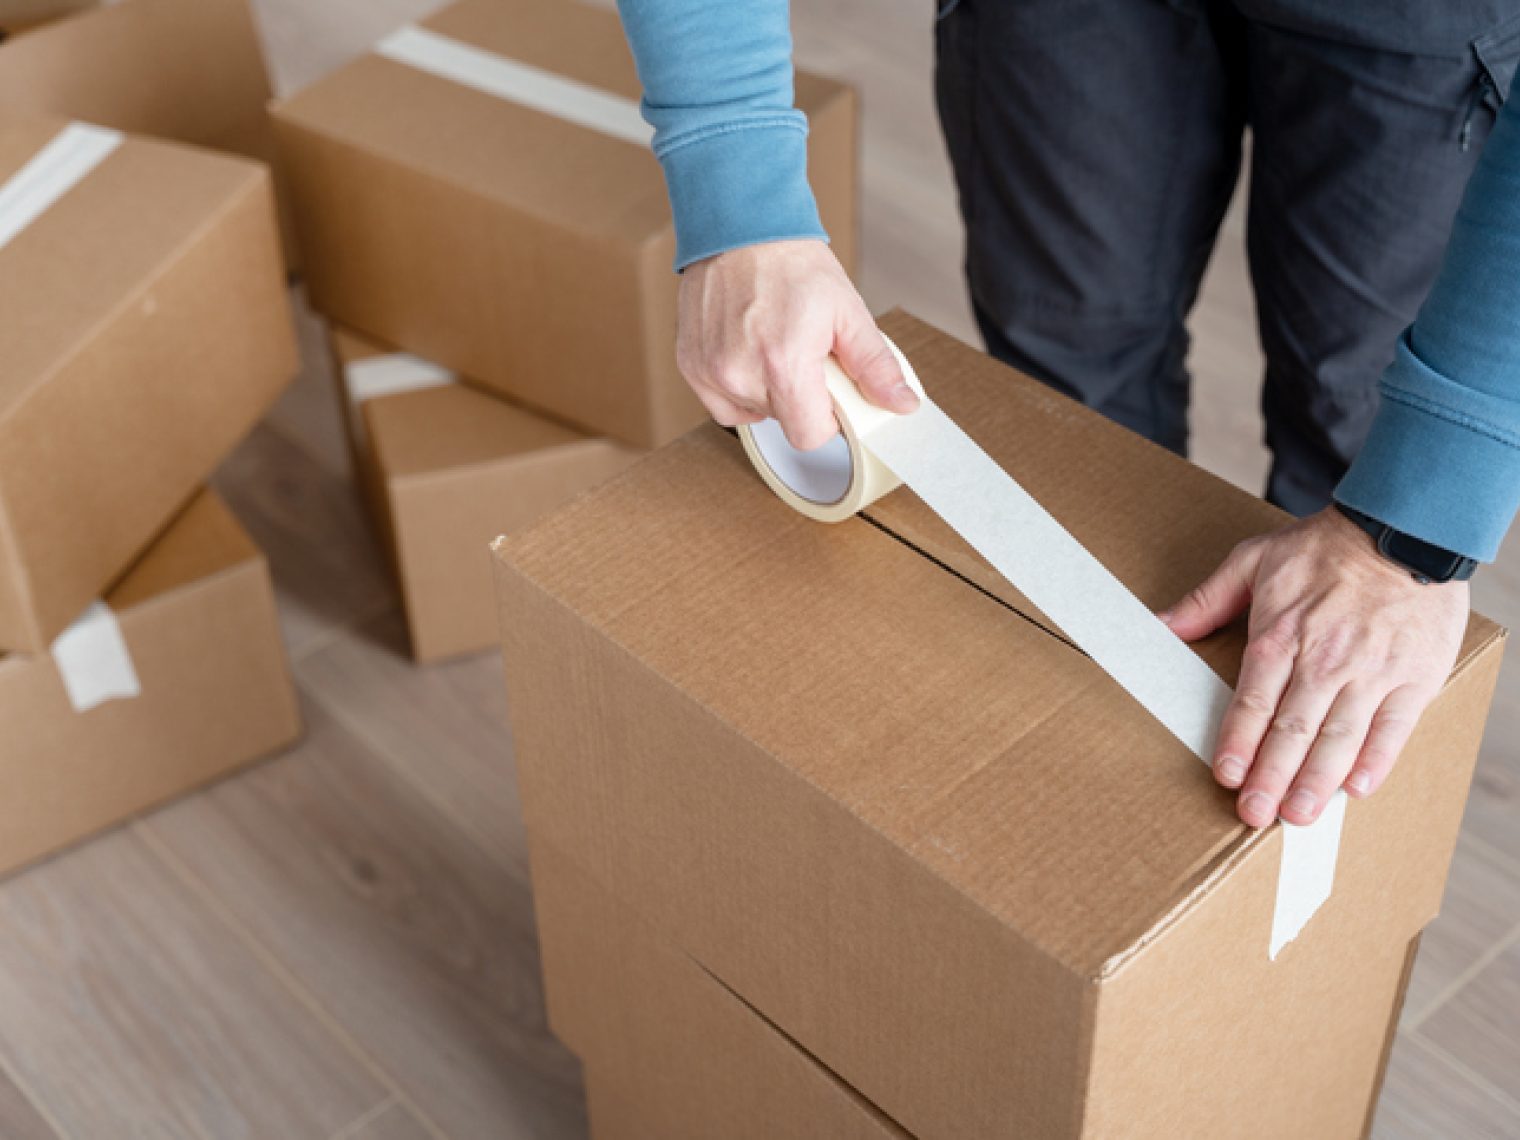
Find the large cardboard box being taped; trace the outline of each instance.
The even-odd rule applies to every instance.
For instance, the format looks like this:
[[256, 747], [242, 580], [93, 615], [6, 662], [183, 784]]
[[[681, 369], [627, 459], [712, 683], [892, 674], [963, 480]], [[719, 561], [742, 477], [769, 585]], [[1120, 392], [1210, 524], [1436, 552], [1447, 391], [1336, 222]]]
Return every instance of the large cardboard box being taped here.
[[[1005, 1137], [1357, 1137], [1368, 1120], [1411, 941], [1436, 914], [1501, 653], [1502, 631], [1474, 616], [1454, 672], [1383, 789], [1347, 810], [1331, 896], [1275, 959], [1268, 956], [1285, 831], [1245, 829], [1198, 759], [1062, 638], [907, 489], [832, 527], [811, 521], [774, 498], [727, 435], [710, 428], [689, 435], [497, 549], [505, 659], [525, 817], [538, 840], [565, 852], [724, 983], [921, 1140]], [[884, 322], [940, 406], [1149, 606], [1168, 604], [1212, 569], [1236, 541], [1280, 523], [1277, 511], [911, 318], [895, 313]], [[1244, 635], [1233, 627], [1199, 646], [1205, 659], [1233, 683]]]
[[202, 491], [89, 615], [62, 636], [51, 655], [0, 657], [0, 724], [5, 725], [0, 757], [0, 872], [13, 870], [289, 744], [299, 732], [299, 721], [265, 559], [220, 500]]
[[627, 907], [609, 895], [569, 859], [546, 844], [535, 844], [532, 853], [533, 884], [551, 1029], [584, 1061], [594, 1140], [770, 1140], [811, 1137], [833, 1140], [904, 1140], [906, 1134]]
[[458, 384], [447, 371], [416, 357], [395, 353], [347, 331], [334, 329], [331, 340], [356, 477], [362, 485], [399, 577], [414, 657], [423, 663], [487, 649], [500, 643], [488, 546], [498, 535], [515, 532], [636, 460], [641, 452], [609, 440], [589, 437], [493, 396]]
[[[86, 121], [111, 128], [234, 152], [272, 164], [276, 152], [268, 112], [271, 90], [256, 26], [246, 0], [0, 0], [0, 112], [12, 115], [48, 115]], [[287, 258], [294, 259], [293, 228], [286, 224]]]
[[[638, 112], [639, 83], [615, 13], [574, 2], [551, 4], [536, 0], [464, 0], [401, 32], [364, 57], [275, 107], [276, 132], [292, 189], [313, 306], [339, 322], [440, 363], [467, 378], [589, 431], [647, 448], [667, 441], [704, 418], [700, 406], [677, 373], [673, 348], [675, 317], [674, 237], [663, 180]], [[811, 117], [810, 172], [825, 223], [846, 266], [853, 264], [855, 232], [855, 100], [849, 87], [801, 74], [796, 102]]]
[[239, 158], [55, 120], [0, 120], [0, 467], [0, 649], [38, 652], [131, 563], [296, 374], [296, 351], [266, 168]]

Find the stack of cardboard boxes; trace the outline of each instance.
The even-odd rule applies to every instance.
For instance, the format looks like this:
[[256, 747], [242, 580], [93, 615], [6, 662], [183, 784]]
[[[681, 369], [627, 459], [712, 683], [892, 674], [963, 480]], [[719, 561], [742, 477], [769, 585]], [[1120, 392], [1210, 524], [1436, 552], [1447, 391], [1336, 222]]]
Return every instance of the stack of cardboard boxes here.
[[[638, 107], [639, 83], [615, 13], [578, 3], [550, 4], [537, 0], [465, 0], [385, 39], [374, 51], [275, 107], [279, 154], [288, 179], [311, 304], [335, 323], [334, 351], [357, 472], [398, 569], [415, 657], [425, 661], [494, 647], [498, 641], [487, 546], [699, 423], [705, 416], [674, 366], [674, 237], [662, 178]], [[848, 87], [801, 74], [796, 98], [811, 120], [810, 168], [826, 224], [847, 267], [854, 264], [856, 107]]]
[[[1348, 807], [1330, 895], [1295, 939], [1272, 954], [1285, 831], [1245, 829], [1203, 765], [904, 488], [834, 527], [788, 509], [755, 476], [736, 441], [711, 427], [692, 433], [496, 549], [504, 655], [553, 1028], [583, 1058], [597, 1140], [811, 1137], [1023, 1138], [1360, 1137], [1368, 1129], [1420, 932], [1437, 912], [1502, 648], [1502, 630], [1474, 615], [1455, 670], [1381, 791]], [[913, 319], [897, 313], [884, 322], [938, 404], [1149, 606], [1167, 605], [1211, 570], [1235, 542], [1279, 524], [1279, 512]], [[1245, 638], [1233, 627], [1199, 646], [1207, 663], [1233, 682]]]
[[[247, 160], [74, 121], [0, 111], [0, 486], [0, 766], [8, 812], [0, 834], [0, 870], [12, 869], [291, 741], [298, 723], [265, 561], [204, 481], [293, 376], [297, 363], [268, 169]], [[0, 44], [0, 75], [26, 43]]]

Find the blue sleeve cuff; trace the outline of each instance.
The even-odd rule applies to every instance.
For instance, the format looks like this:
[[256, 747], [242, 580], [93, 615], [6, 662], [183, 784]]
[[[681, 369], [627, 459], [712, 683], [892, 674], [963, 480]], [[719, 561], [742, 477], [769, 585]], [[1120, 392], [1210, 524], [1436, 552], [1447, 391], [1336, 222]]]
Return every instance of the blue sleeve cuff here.
[[1335, 492], [1335, 500], [1427, 542], [1485, 562], [1493, 560], [1520, 504], [1520, 437], [1500, 426], [1513, 418], [1512, 402], [1454, 382], [1432, 369], [1416, 355], [1406, 334], [1382, 383], [1382, 401], [1366, 443]]
[[807, 177], [807, 119], [798, 111], [788, 111], [757, 121], [716, 126], [705, 131], [684, 135], [657, 149], [669, 191], [677, 236], [676, 271], [712, 255], [743, 246], [785, 239], [827, 239]]

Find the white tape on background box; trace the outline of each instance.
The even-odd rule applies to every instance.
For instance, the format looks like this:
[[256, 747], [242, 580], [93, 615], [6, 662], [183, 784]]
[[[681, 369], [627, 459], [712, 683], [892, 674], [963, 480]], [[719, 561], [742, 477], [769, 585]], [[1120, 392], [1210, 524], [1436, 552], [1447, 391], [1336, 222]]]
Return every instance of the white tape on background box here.
[[407, 26], [382, 40], [373, 50], [379, 55], [502, 99], [646, 147], [653, 139], [653, 130], [641, 116], [638, 102], [416, 26]]
[[364, 421], [358, 407], [365, 401], [380, 397], [451, 385], [457, 382], [455, 374], [439, 365], [410, 354], [392, 353], [352, 361], [344, 367], [344, 383], [351, 411], [350, 422], [362, 446], [366, 446]]
[[69, 702], [76, 712], [85, 712], [109, 700], [134, 698], [140, 695], [141, 687], [131, 656], [114, 613], [103, 601], [96, 601], [53, 641], [51, 653], [64, 685]]
[[39, 150], [31, 159], [0, 186], [0, 250], [7, 245], [93, 170], [121, 144], [123, 137], [118, 131], [72, 122]]
[[[928, 398], [906, 358], [892, 346], [908, 380], [923, 398], [917, 412], [899, 416], [869, 404], [832, 361], [827, 379], [842, 434], [818, 452], [802, 453], [790, 447], [775, 420], [740, 429], [744, 445], [761, 476], [784, 500], [803, 513], [827, 522], [848, 518], [902, 483], [910, 487], [1034, 605], [1207, 765], [1231, 692], [1221, 679]], [[1340, 794], [1315, 825], [1286, 829], [1269, 953], [1272, 958], [1300, 931], [1331, 892], [1345, 799]]]

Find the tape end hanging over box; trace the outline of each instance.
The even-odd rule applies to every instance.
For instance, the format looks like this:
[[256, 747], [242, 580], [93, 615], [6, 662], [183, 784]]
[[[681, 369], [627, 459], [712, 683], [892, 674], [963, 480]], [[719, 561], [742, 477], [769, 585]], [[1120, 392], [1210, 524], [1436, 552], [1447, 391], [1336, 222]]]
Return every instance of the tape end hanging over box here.
[[50, 651], [74, 712], [85, 712], [113, 699], [131, 699], [141, 695], [141, 686], [128, 648], [115, 615], [106, 603], [97, 600], [54, 640]]

